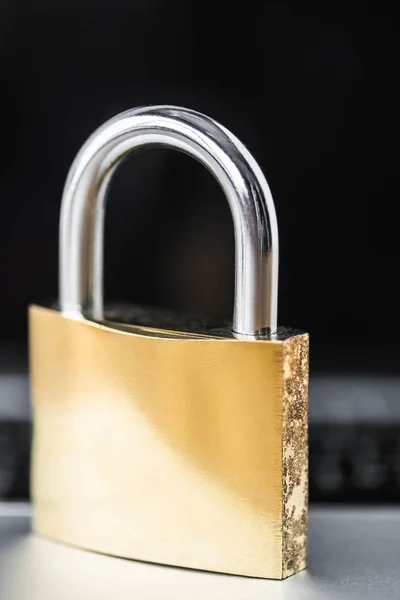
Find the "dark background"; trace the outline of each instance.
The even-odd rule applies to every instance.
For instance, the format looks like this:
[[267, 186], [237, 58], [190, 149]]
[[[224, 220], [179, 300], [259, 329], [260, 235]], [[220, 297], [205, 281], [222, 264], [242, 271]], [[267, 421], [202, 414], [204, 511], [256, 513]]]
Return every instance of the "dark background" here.
[[[26, 378], [26, 310], [28, 304], [57, 297], [58, 219], [63, 184], [75, 154], [94, 129], [116, 113], [143, 104], [178, 104], [206, 113], [233, 131], [255, 155], [269, 182], [276, 205], [280, 235], [280, 324], [301, 328], [311, 334], [311, 498], [319, 500], [399, 501], [400, 497], [400, 383], [397, 379], [399, 357], [398, 227], [395, 208], [397, 175], [391, 139], [395, 126], [396, 36], [394, 15], [379, 8], [335, 3], [255, 2], [237, 3], [140, 0], [1, 1], [0, 10], [0, 97], [2, 119], [0, 153], [0, 371], [9, 383], [10, 374]], [[233, 299], [234, 240], [228, 204], [210, 174], [192, 160], [171, 151], [153, 150], [125, 162], [115, 177], [110, 190], [106, 230], [106, 298], [197, 312], [222, 319], [231, 315]], [[12, 413], [15, 386], [0, 388], [0, 473], [20, 472], [3, 494], [26, 495], [29, 412]], [[363, 470], [380, 474], [370, 485], [358, 475]], [[21, 383], [19, 404], [28, 406], [26, 387]]]

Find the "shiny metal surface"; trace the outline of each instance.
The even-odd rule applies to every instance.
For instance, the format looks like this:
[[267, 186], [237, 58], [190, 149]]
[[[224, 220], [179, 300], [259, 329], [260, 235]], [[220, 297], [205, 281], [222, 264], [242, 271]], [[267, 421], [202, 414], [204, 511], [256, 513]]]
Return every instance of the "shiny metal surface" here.
[[34, 424], [31, 488], [35, 505], [34, 530], [48, 538], [112, 555], [186, 567], [259, 577], [283, 579], [306, 567], [306, 541], [308, 474], [307, 418], [308, 364], [308, 335], [297, 335], [281, 340], [248, 341], [194, 335], [173, 337], [147, 336], [140, 331], [133, 333], [84, 319], [71, 319], [56, 310], [31, 305], [29, 315], [31, 383]]
[[400, 571], [399, 567], [400, 545], [400, 508], [357, 508], [339, 507], [321, 508], [311, 507], [309, 522], [309, 569], [284, 581], [272, 581], [209, 573], [130, 561], [87, 552], [46, 541], [30, 533], [30, 511], [28, 505], [4, 505], [0, 504], [0, 600], [126, 600], [136, 598], [143, 600], [241, 600], [398, 600], [400, 596]]
[[208, 168], [220, 184], [229, 202], [234, 223], [236, 256], [235, 295], [233, 330], [239, 335], [253, 335], [265, 331], [274, 333], [277, 327], [278, 255], [278, 232], [274, 204], [267, 182], [254, 158], [240, 141], [224, 127], [202, 114], [179, 107], [167, 106], [149, 106], [127, 111], [108, 121], [91, 136], [79, 152], [70, 170], [63, 193], [60, 223], [60, 308], [65, 315], [77, 317], [81, 314], [98, 321], [103, 319], [103, 231], [107, 189], [114, 170], [127, 154], [153, 146], [165, 146], [179, 150], [195, 158]]

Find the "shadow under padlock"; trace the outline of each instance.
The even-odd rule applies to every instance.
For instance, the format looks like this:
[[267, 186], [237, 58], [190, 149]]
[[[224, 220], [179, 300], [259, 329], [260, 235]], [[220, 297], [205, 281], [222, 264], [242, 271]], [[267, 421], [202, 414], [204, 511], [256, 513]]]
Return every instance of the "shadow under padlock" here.
[[[277, 233], [275, 213], [268, 186], [257, 164], [241, 143], [224, 128], [201, 114], [174, 107], [151, 107], [129, 111], [109, 121], [90, 138], [73, 164], [65, 187], [60, 222], [60, 310], [34, 306], [30, 308], [31, 364], [34, 418], [33, 473], [34, 527], [39, 533], [67, 543], [115, 555], [189, 567], [254, 576], [283, 578], [305, 567], [307, 512], [307, 433], [308, 335], [276, 327], [277, 297]], [[236, 251], [235, 311], [232, 330], [207, 328], [159, 323], [141, 325], [140, 318], [104, 320], [102, 289], [104, 201], [111, 173], [124, 154], [151, 144], [161, 144], [182, 150], [206, 165], [218, 179], [230, 203], [235, 229]]]

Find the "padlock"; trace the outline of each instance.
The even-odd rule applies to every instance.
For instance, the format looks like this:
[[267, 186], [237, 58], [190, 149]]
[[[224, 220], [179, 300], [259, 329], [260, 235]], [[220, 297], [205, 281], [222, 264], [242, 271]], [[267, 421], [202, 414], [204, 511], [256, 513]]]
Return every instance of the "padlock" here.
[[[282, 579], [306, 567], [308, 468], [307, 412], [308, 398], [308, 334], [277, 326], [278, 234], [275, 210], [269, 187], [256, 161], [242, 143], [224, 127], [200, 113], [174, 106], [151, 106], [129, 110], [108, 121], [91, 136], [79, 152], [69, 172], [63, 194], [60, 221], [60, 280], [58, 305], [29, 307], [31, 383], [34, 427], [32, 465], [33, 528], [39, 535], [77, 547], [125, 558], [231, 574]], [[230, 203], [235, 235], [235, 293], [233, 323], [228, 329], [168, 316], [136, 308], [108, 313], [103, 304], [103, 239], [106, 192], [113, 171], [127, 154], [155, 146], [177, 149], [197, 159], [216, 177]]]

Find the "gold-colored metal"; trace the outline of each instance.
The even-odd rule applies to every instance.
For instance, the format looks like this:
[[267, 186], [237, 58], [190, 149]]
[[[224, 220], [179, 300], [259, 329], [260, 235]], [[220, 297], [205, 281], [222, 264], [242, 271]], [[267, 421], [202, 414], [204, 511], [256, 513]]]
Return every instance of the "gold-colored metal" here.
[[30, 351], [34, 424], [32, 491], [34, 503], [34, 528], [39, 534], [73, 545], [121, 557], [257, 577], [284, 578], [306, 567], [307, 496], [307, 429], [308, 335], [302, 334], [275, 341], [246, 341], [198, 336], [152, 336], [82, 320], [71, 319], [54, 310], [36, 306], [30, 307]]

